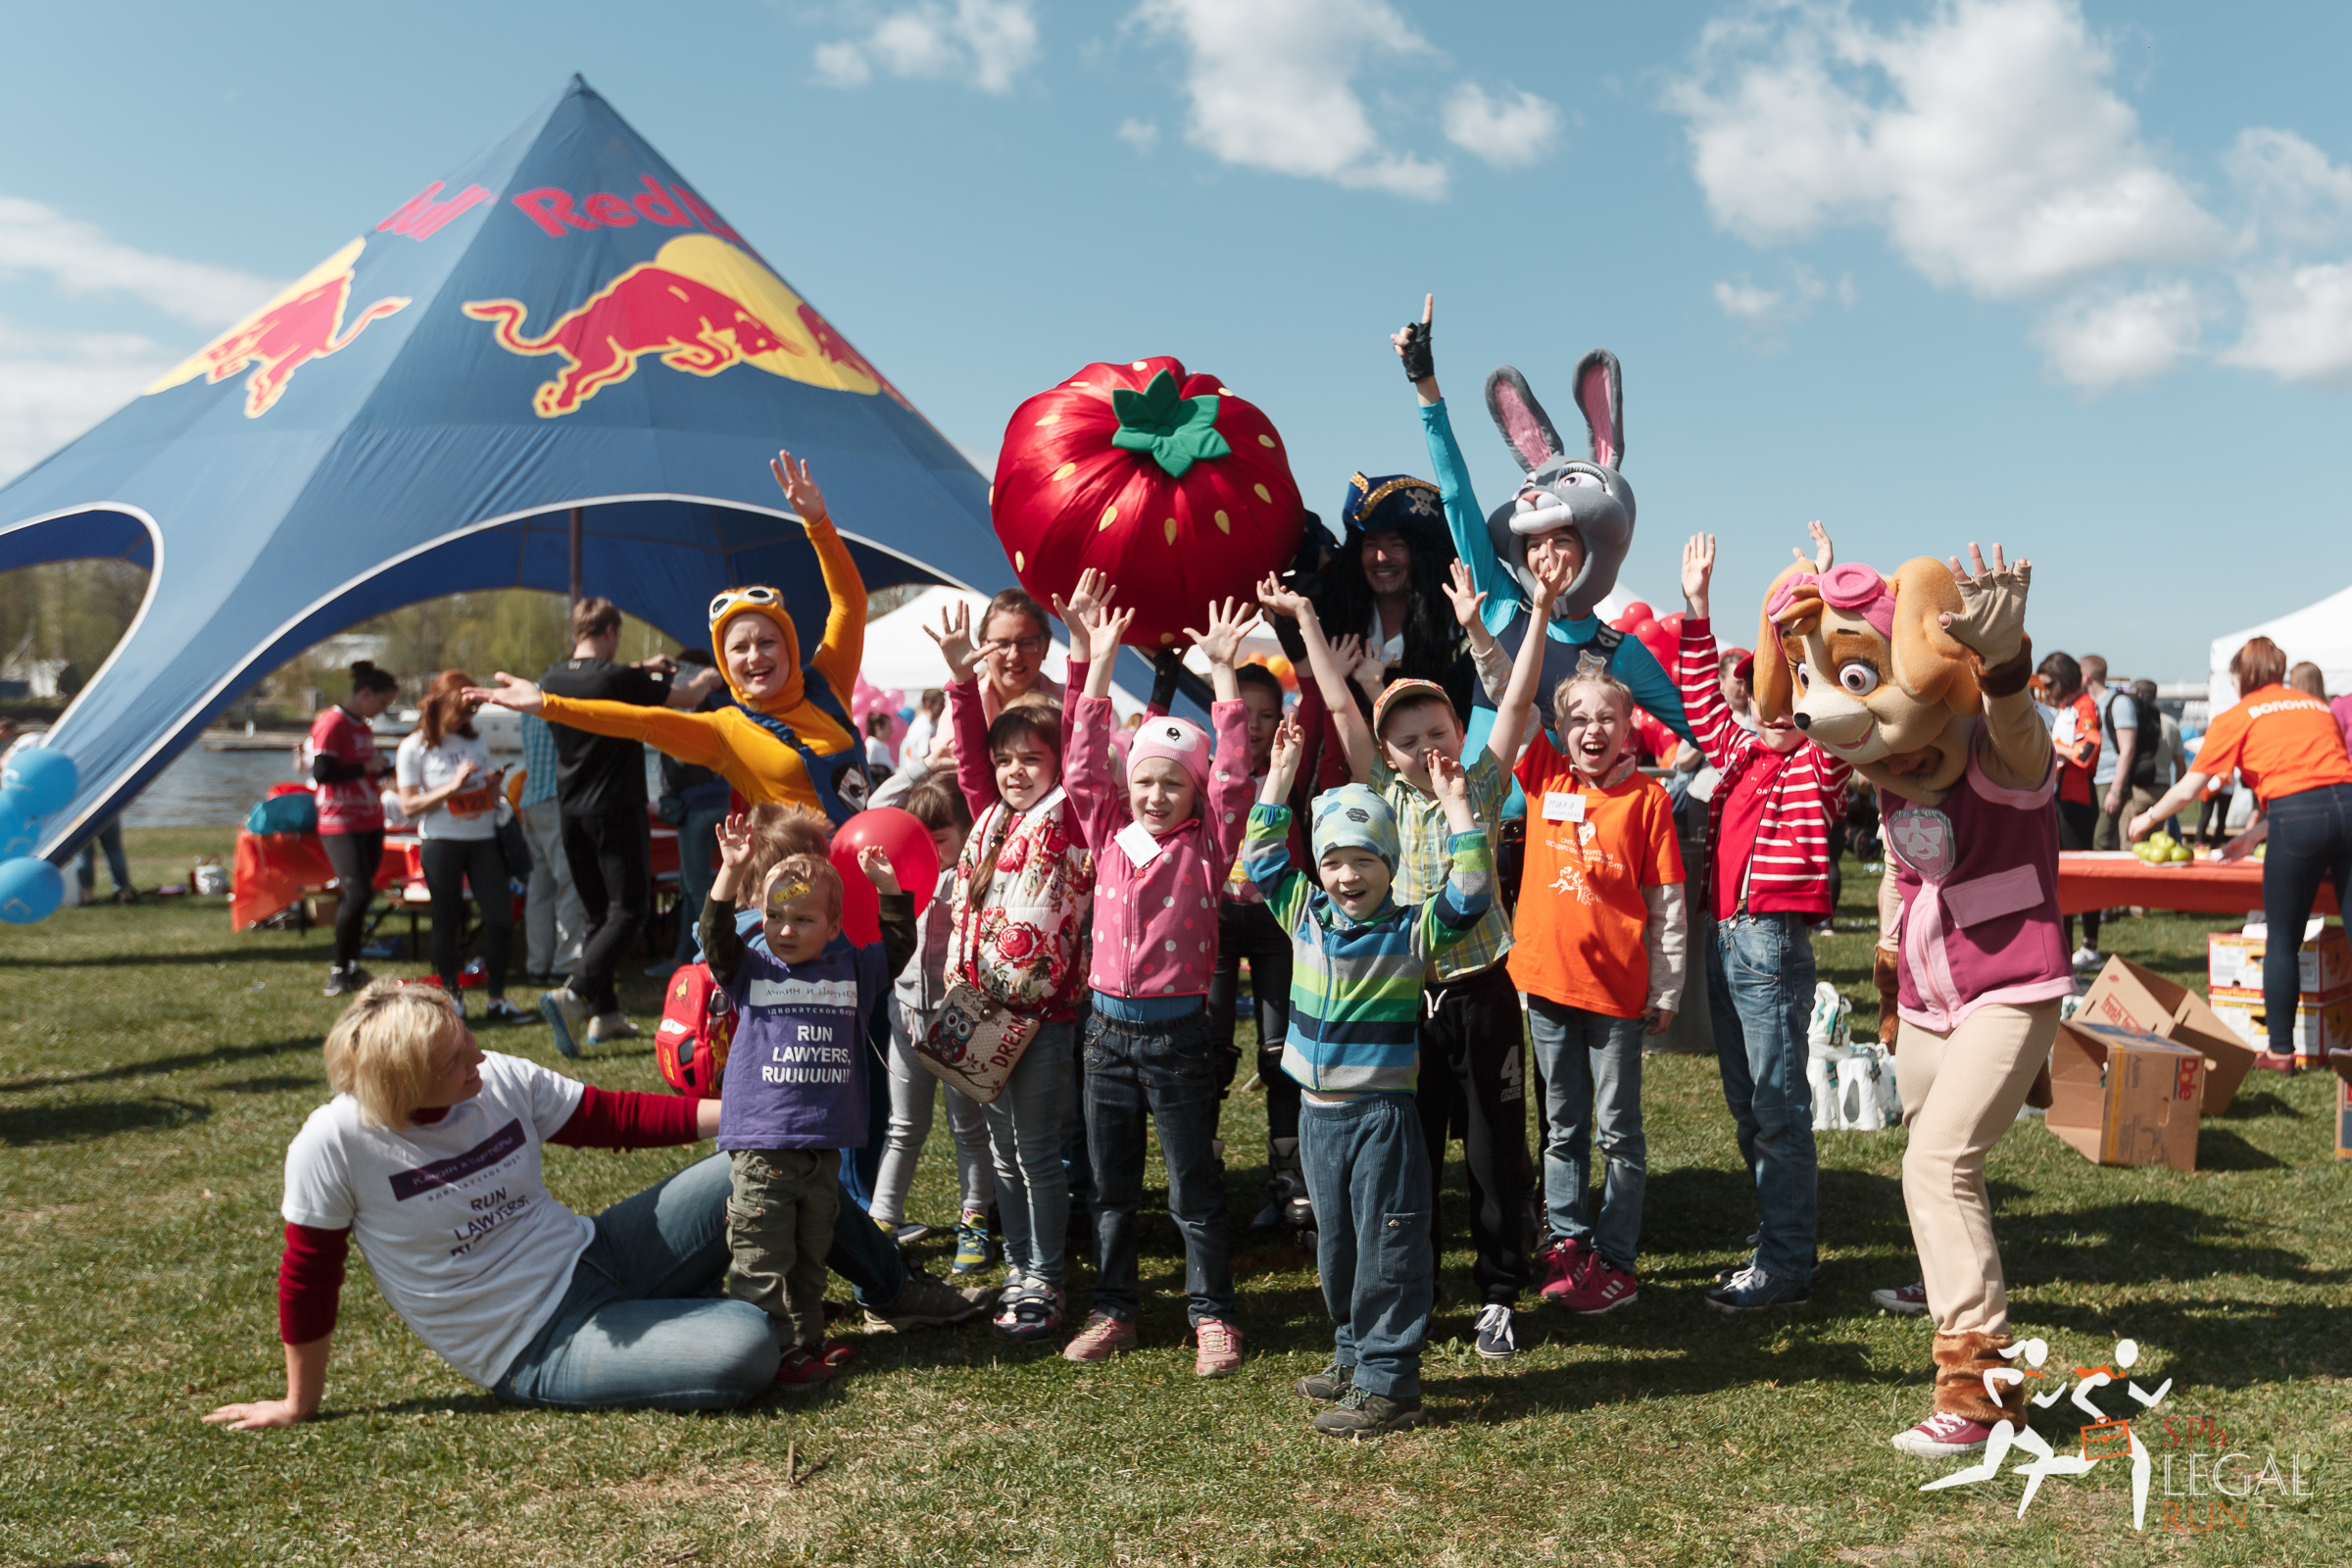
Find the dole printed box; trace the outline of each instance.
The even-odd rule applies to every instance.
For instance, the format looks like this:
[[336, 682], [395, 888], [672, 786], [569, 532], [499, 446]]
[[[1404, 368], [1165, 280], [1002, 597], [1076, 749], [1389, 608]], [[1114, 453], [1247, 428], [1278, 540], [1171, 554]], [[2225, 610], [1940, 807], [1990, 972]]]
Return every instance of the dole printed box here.
[[2076, 1018], [2151, 1033], [2203, 1052], [2207, 1067], [2200, 1114], [2213, 1117], [2225, 1112], [2256, 1059], [2256, 1051], [2188, 988], [2122, 957], [2112, 955], [2082, 999]]
[[2164, 1164], [2180, 1170], [2193, 1170], [2205, 1073], [2204, 1054], [2150, 1033], [2078, 1019], [2061, 1023], [2050, 1060], [2053, 1102], [2044, 1118], [2051, 1133], [2096, 1163], [2127, 1166]]

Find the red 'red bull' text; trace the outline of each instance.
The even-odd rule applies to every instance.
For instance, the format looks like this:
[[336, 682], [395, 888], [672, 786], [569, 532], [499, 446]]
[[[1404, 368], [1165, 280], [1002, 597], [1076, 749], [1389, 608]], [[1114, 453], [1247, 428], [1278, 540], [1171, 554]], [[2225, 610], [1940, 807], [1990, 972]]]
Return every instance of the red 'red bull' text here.
[[649, 174], [641, 176], [642, 190], [629, 199], [611, 192], [594, 192], [576, 200], [571, 193], [557, 187], [543, 187], [515, 194], [511, 202], [550, 237], [563, 238], [572, 232], [632, 226], [641, 220], [667, 227], [690, 227], [698, 223], [711, 234], [733, 243], [742, 243], [740, 235], [683, 183], [664, 186]]

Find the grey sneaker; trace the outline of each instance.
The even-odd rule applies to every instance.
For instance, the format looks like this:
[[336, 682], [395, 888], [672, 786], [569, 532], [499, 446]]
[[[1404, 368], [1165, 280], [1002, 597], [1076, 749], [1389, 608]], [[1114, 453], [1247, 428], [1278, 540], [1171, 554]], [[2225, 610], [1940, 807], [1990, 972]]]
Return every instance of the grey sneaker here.
[[1420, 1399], [1401, 1401], [1370, 1393], [1359, 1385], [1351, 1383], [1338, 1402], [1315, 1416], [1311, 1429], [1323, 1435], [1357, 1440], [1419, 1427], [1425, 1419], [1425, 1409]]
[[1496, 1302], [1484, 1308], [1477, 1322], [1475, 1347], [1478, 1356], [1487, 1359], [1503, 1359], [1513, 1357], [1520, 1353], [1515, 1337], [1513, 1309], [1507, 1304]]
[[544, 993], [538, 1003], [540, 1014], [549, 1026], [559, 1053], [565, 1057], [578, 1057], [579, 1044], [586, 1032], [589, 1016], [586, 1004], [565, 986]]
[[1352, 1386], [1352, 1366], [1340, 1364], [1335, 1359], [1325, 1370], [1298, 1380], [1294, 1388], [1299, 1396], [1312, 1402], [1328, 1404], [1338, 1402]]
[[986, 1312], [996, 1294], [992, 1289], [953, 1287], [918, 1267], [906, 1265], [906, 1281], [898, 1297], [884, 1307], [866, 1309], [866, 1328], [903, 1332], [963, 1323]]
[[1810, 1280], [1775, 1277], [1759, 1267], [1752, 1265], [1740, 1271], [1729, 1282], [1705, 1294], [1706, 1304], [1719, 1311], [1730, 1314], [1760, 1312], [1778, 1307], [1801, 1305], [1809, 1299]]

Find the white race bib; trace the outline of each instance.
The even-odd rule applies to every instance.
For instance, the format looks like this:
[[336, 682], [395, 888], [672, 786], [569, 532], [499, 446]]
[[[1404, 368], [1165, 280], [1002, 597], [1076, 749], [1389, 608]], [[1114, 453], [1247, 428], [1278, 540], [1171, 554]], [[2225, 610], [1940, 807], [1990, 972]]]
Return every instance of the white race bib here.
[[1544, 820], [1555, 822], [1582, 822], [1586, 820], [1586, 803], [1581, 793], [1546, 792], [1544, 798], [1543, 815]]
[[1162, 849], [1161, 841], [1152, 835], [1139, 823], [1132, 822], [1114, 837], [1114, 842], [1128, 857], [1137, 869], [1143, 869]]

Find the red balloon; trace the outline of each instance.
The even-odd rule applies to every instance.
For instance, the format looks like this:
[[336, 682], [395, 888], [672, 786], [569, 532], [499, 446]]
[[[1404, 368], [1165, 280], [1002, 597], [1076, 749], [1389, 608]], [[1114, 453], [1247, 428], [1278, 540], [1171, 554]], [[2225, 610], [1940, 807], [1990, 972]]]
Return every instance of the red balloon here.
[[1281, 438], [1263, 413], [1209, 375], [1190, 374], [1175, 358], [1156, 357], [1120, 364], [1096, 364], [1021, 404], [1007, 425], [990, 497], [994, 526], [1023, 587], [1043, 604], [1071, 592], [1085, 567], [1102, 568], [1120, 589], [1119, 607], [1137, 612], [1127, 642], [1144, 650], [1182, 645], [1183, 627], [1204, 625], [1207, 604], [1234, 596], [1250, 602], [1258, 578], [1291, 565], [1302, 533], [1304, 510]]
[[1676, 612], [1666, 616], [1660, 617], [1658, 623], [1661, 628], [1679, 641], [1685, 617], [1685, 612]]
[[1628, 605], [1613, 624], [1615, 629], [1631, 631], [1642, 621], [1654, 618], [1654, 611], [1645, 602], [1636, 601]]
[[920, 901], [927, 901], [937, 883], [940, 867], [929, 830], [913, 815], [893, 807], [863, 810], [840, 825], [833, 836], [828, 857], [844, 883], [842, 928], [849, 941], [861, 946], [880, 940], [878, 893], [858, 865], [858, 851], [868, 846], [879, 846], [888, 856], [900, 886]]

